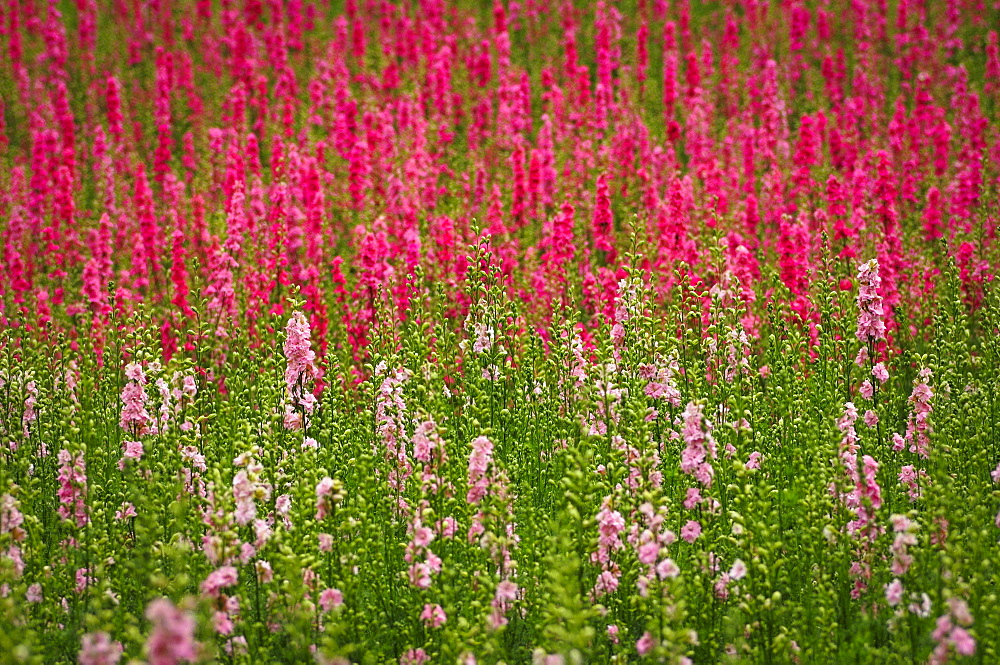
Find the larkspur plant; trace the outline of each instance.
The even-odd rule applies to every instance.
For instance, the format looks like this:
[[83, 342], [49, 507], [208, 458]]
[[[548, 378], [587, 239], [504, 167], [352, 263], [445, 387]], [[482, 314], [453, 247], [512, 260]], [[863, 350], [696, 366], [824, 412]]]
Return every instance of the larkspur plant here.
[[1000, 295], [993, 276], [1000, 211], [1000, 4], [936, 0], [705, 3], [663, 0], [474, 2], [359, 0], [144, 2], [10, 0], [0, 10], [0, 528], [0, 663], [400, 663], [992, 663], [1000, 661]]

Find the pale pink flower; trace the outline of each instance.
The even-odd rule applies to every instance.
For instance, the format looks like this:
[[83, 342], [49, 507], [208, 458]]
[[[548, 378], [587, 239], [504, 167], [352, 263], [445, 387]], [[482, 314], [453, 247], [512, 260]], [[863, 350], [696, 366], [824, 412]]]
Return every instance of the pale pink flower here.
[[509, 580], [503, 580], [498, 585], [495, 594], [496, 600], [503, 602], [511, 602], [516, 600], [518, 589], [517, 585], [513, 582]]
[[122, 504], [121, 508], [116, 511], [115, 515], [116, 519], [121, 520], [137, 516], [137, 513], [134, 506], [130, 501]]
[[269, 562], [264, 560], [260, 560], [255, 563], [255, 569], [261, 582], [264, 583], [269, 583], [273, 581], [274, 575], [273, 570]]
[[430, 660], [430, 656], [421, 648], [411, 649], [404, 653], [400, 659], [400, 665], [422, 665]]
[[457, 529], [457, 522], [455, 518], [450, 516], [443, 519], [439, 524], [439, 528], [442, 538], [448, 539], [453, 538]]
[[409, 568], [408, 573], [410, 583], [414, 586], [421, 589], [428, 589], [431, 585], [431, 570], [427, 563], [413, 563]]
[[861, 385], [859, 389], [860, 394], [863, 398], [867, 400], [871, 400], [874, 394], [874, 389], [873, 385], [871, 381], [866, 379]]
[[79, 527], [83, 527], [90, 521], [84, 500], [87, 490], [87, 477], [85, 471], [84, 457], [82, 451], [73, 456], [68, 450], [63, 449], [57, 454], [60, 465], [58, 477], [60, 488], [56, 494], [61, 504], [58, 508], [58, 513], [63, 519], [74, 522]]
[[322, 520], [326, 517], [330, 510], [330, 502], [328, 498], [332, 493], [334, 485], [333, 479], [329, 477], [325, 477], [317, 484], [315, 492], [317, 497], [316, 512], [316, 520]]
[[647, 631], [641, 637], [636, 644], [637, 651], [640, 656], [645, 656], [655, 647], [655, 641], [651, 634]]
[[144, 452], [142, 443], [135, 441], [127, 441], [123, 443], [124, 453], [124, 457], [132, 459], [141, 459]]
[[415, 546], [423, 548], [428, 546], [434, 539], [434, 532], [429, 527], [423, 526], [419, 526], [414, 529], [412, 542]]
[[594, 589], [594, 596], [598, 598], [608, 593], [612, 593], [617, 590], [619, 581], [616, 575], [610, 570], [603, 570], [598, 576]]
[[953, 617], [958, 624], [964, 626], [970, 626], [974, 621], [973, 617], [965, 600], [957, 597], [953, 597], [948, 600], [949, 608]]
[[744, 562], [740, 559], [736, 559], [733, 564], [729, 573], [730, 577], [735, 580], [741, 580], [747, 575], [747, 568]]
[[727, 600], [729, 596], [728, 586], [731, 581], [730, 577], [727, 573], [723, 573], [714, 585], [715, 596], [721, 600]]
[[293, 398], [301, 398], [300, 380], [314, 378], [317, 371], [315, 364], [315, 353], [311, 348], [311, 333], [308, 321], [302, 312], [295, 312], [289, 320], [286, 326], [286, 338], [283, 344], [283, 349], [287, 364], [285, 374], [286, 389]]
[[422, 612], [419, 618], [430, 628], [438, 628], [446, 622], [447, 617], [442, 607], [438, 605], [425, 604]]
[[681, 452], [681, 471], [692, 476], [705, 487], [710, 487], [715, 472], [709, 460], [717, 458], [717, 447], [711, 433], [711, 423], [703, 418], [701, 405], [690, 401], [681, 417], [683, 421], [683, 430], [682, 435], [687, 447]]
[[212, 572], [201, 585], [201, 591], [206, 595], [212, 597], [218, 597], [221, 589], [235, 585], [238, 580], [238, 572], [233, 566], [224, 566]]
[[426, 563], [432, 573], [436, 574], [440, 572], [442, 568], [442, 560], [430, 550], [426, 550]]
[[952, 631], [950, 637], [957, 653], [964, 656], [971, 656], [975, 654], [976, 644], [974, 639], [964, 628], [956, 627]]
[[122, 391], [121, 397], [122, 405], [119, 424], [122, 429], [136, 432], [140, 434], [144, 433], [152, 422], [152, 417], [146, 409], [148, 398], [144, 388], [147, 381], [142, 367], [134, 362], [126, 366], [125, 373], [128, 381]]
[[96, 579], [88, 575], [89, 571], [87, 568], [78, 568], [75, 574], [76, 584], [76, 591], [81, 592], [89, 585], [96, 583]]
[[922, 494], [922, 486], [926, 486], [929, 481], [926, 472], [922, 469], [917, 469], [912, 465], [904, 465], [901, 469], [898, 477], [901, 484], [905, 486], [911, 501], [916, 501]]
[[885, 592], [886, 600], [890, 606], [894, 607], [901, 603], [904, 595], [904, 588], [901, 581], [897, 578], [894, 578], [892, 582], [886, 585]]
[[112, 641], [110, 636], [107, 632], [85, 633], [81, 638], [81, 648], [78, 658], [79, 665], [116, 665], [122, 656], [123, 648], [120, 642]]
[[[904, 445], [908, 443], [909, 451], [925, 458], [929, 457], [930, 440], [929, 436], [932, 432], [930, 417], [933, 410], [931, 403], [933, 393], [928, 382], [931, 376], [931, 369], [925, 368], [919, 372], [914, 382], [914, 387], [908, 400], [911, 405], [911, 411], [908, 417], [907, 430], [903, 437]], [[900, 444], [894, 436], [894, 448]]]
[[609, 509], [607, 499], [597, 517], [599, 531], [597, 560], [603, 563], [607, 562], [611, 552], [620, 550], [624, 547], [620, 535], [625, 529], [625, 520], [619, 511]]
[[[25, 386], [25, 390], [27, 395], [24, 401], [24, 409], [22, 419], [22, 434], [27, 439], [30, 435], [29, 425], [38, 419], [38, 412], [36, 408], [38, 405], [38, 397], [39, 393], [37, 385], [35, 381], [28, 381]], [[43, 442], [39, 453], [43, 456], [47, 454], [46, 449]], [[11, 442], [12, 450], [15, 443]]]
[[469, 489], [467, 495], [467, 502], [474, 505], [478, 504], [486, 494], [489, 485], [487, 470], [492, 459], [493, 444], [486, 436], [481, 436], [473, 440], [468, 467], [468, 477]]
[[140, 460], [144, 453], [144, 451], [142, 443], [137, 441], [125, 441], [123, 444], [123, 456], [118, 463], [118, 467], [120, 470], [124, 470], [127, 458], [128, 459]]
[[654, 540], [640, 545], [637, 551], [637, 557], [642, 564], [649, 565], [653, 565], [655, 562], [659, 553], [660, 548], [659, 543]]
[[227, 612], [221, 611], [215, 611], [212, 618], [213, 623], [213, 627], [217, 634], [224, 635], [228, 635], [232, 633], [234, 626], [230, 616]]
[[329, 588], [320, 593], [319, 602], [323, 610], [328, 612], [342, 605], [343, 605], [343, 594], [339, 589], [333, 588]]
[[436, 433], [436, 424], [432, 421], [426, 421], [417, 426], [412, 438], [413, 446], [413, 455], [414, 459], [420, 462], [426, 463], [430, 461], [432, 452], [437, 447], [440, 440]]
[[197, 657], [197, 645], [194, 640], [195, 622], [193, 617], [177, 608], [169, 599], [160, 598], [151, 602], [147, 608], [146, 615], [153, 627], [146, 644], [146, 648], [150, 665], [177, 665], [182, 662], [194, 662]]
[[676, 563], [671, 558], [667, 558], [659, 562], [656, 567], [656, 571], [658, 578], [662, 580], [668, 578], [675, 578], [679, 576], [680, 570]]
[[24, 517], [19, 508], [19, 502], [15, 497], [9, 494], [3, 494], [0, 498], [0, 535], [11, 533], [14, 542], [20, 542], [26, 537], [26, 533], [21, 526], [24, 522]]
[[473, 331], [476, 337], [473, 347], [474, 354], [481, 354], [490, 351], [494, 343], [495, 335], [494, 328], [485, 323], [480, 322], [473, 325]]

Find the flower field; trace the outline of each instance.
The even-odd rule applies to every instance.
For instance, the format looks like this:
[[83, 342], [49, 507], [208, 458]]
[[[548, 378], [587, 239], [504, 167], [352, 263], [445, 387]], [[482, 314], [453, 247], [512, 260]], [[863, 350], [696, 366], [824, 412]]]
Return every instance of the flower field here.
[[939, 664], [1000, 662], [1000, 296], [993, 276], [1000, 264], [1000, 4], [993, 0], [597, 0], [409, 0], [6, 0], [0, 17], [0, 664], [363, 663]]

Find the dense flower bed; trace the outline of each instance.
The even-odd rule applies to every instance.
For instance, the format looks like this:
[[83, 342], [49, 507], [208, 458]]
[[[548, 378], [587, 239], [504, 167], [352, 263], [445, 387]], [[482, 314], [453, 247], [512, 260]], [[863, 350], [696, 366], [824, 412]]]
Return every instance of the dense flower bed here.
[[364, 0], [74, 1], [11, 0], [0, 7], [0, 635], [0, 663], [551, 663], [927, 663], [1000, 661], [1000, 412], [1000, 297], [994, 285], [1000, 212], [1000, 5], [966, 0], [701, 3], [681, 0], [470, 2]]

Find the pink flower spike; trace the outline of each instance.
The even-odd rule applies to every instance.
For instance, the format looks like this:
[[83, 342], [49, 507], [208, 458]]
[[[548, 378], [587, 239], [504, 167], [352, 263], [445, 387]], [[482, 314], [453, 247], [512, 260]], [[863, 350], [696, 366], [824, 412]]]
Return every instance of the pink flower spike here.
[[690, 519], [681, 530], [681, 538], [689, 543], [693, 543], [701, 534], [702, 528], [699, 522]]
[[238, 573], [233, 566], [224, 566], [211, 573], [201, 585], [201, 591], [206, 595], [212, 597], [218, 597], [221, 589], [235, 585], [238, 580]]

